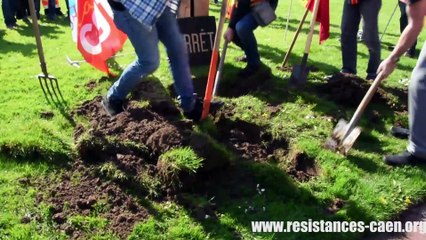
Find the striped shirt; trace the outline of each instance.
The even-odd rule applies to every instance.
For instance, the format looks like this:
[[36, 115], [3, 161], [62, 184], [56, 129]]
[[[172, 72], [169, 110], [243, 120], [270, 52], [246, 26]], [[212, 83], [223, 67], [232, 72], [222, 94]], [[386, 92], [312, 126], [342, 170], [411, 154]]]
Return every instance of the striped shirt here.
[[130, 15], [136, 19], [150, 30], [151, 30], [157, 20], [162, 14], [166, 8], [167, 8], [175, 14], [177, 10], [179, 5], [180, 0], [119, 0], [126, 8], [129, 11]]

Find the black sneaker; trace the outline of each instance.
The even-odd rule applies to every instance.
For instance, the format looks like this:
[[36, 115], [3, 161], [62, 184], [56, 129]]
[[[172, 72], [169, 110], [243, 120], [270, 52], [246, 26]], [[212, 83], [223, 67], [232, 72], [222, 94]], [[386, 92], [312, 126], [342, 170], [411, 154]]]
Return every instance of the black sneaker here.
[[409, 49], [404, 55], [410, 58], [415, 58], [416, 53], [415, 55], [415, 49], [413, 50]]
[[389, 165], [395, 165], [393, 166], [402, 165], [406, 165], [408, 164], [413, 165], [422, 164], [426, 164], [426, 159], [417, 157], [407, 151], [397, 155], [393, 155], [385, 156], [384, 158], [384, 162]]
[[236, 57], [235, 60], [239, 62], [247, 62], [247, 56], [245, 55], [241, 55], [243, 56]]
[[111, 117], [116, 115], [124, 111], [123, 105], [123, 101], [121, 100], [113, 99], [109, 99], [109, 98], [105, 96], [102, 101], [101, 103], [104, 109], [107, 113]]
[[237, 73], [238, 77], [243, 78], [247, 78], [252, 76], [258, 73], [259, 69], [260, 69], [260, 65], [256, 66], [251, 66], [247, 65], [244, 69], [241, 70]]
[[409, 130], [405, 128], [399, 127], [395, 127], [395, 126], [391, 128], [391, 134], [395, 137], [403, 139], [408, 139], [409, 135]]
[[[187, 118], [192, 120], [196, 122], [200, 121], [201, 119], [203, 108], [203, 100], [200, 98], [196, 98], [195, 103], [193, 110], [188, 112], [184, 112], [184, 116]], [[214, 113], [220, 109], [224, 104], [223, 102], [217, 101], [212, 101], [210, 104], [209, 114], [210, 113]]]

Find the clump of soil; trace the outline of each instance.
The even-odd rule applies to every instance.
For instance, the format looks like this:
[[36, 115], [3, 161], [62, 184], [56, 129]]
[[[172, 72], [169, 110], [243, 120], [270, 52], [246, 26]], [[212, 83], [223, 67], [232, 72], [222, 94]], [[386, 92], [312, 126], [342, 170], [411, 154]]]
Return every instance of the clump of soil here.
[[[326, 94], [329, 99], [341, 105], [353, 107], [357, 107], [364, 97], [371, 85], [373, 81], [367, 81], [354, 75], [349, 75], [337, 74], [328, 79], [326, 84], [319, 86], [318, 94]], [[386, 104], [394, 110], [407, 110], [407, 93], [405, 90], [401, 90], [388, 88], [380, 88], [380, 86], [371, 101], [373, 103]]]
[[82, 239], [85, 235], [84, 226], [74, 221], [68, 221], [75, 216], [94, 216], [106, 219], [108, 223], [105, 229], [109, 229], [123, 240], [132, 230], [134, 224], [139, 222], [147, 217], [148, 211], [143, 207], [132, 197], [125, 192], [115, 183], [108, 181], [104, 181], [94, 174], [96, 172], [93, 166], [87, 166], [81, 161], [75, 161], [69, 171], [64, 171], [60, 176], [53, 178], [49, 178], [40, 183], [40, 188], [46, 193], [37, 197], [38, 203], [42, 202], [49, 202], [51, 206], [50, 211], [52, 215], [52, 220], [57, 224], [59, 229], [63, 230], [71, 239]]
[[313, 159], [306, 155], [305, 153], [295, 151], [297, 152], [291, 153], [289, 155], [291, 160], [290, 165], [287, 169], [287, 173], [291, 176], [299, 181], [304, 182], [308, 181], [312, 178], [318, 175], [319, 171], [319, 170], [315, 161], [315, 159]]
[[44, 119], [52, 119], [54, 117], [54, 113], [50, 111], [44, 111], [40, 113], [40, 117]]
[[335, 214], [336, 213], [341, 209], [343, 208], [346, 203], [345, 201], [339, 198], [335, 198], [331, 203], [326, 209], [327, 213], [331, 214]]
[[95, 89], [97, 87], [97, 83], [96, 80], [90, 80], [89, 82], [85, 84], [85, 88], [90, 91]]

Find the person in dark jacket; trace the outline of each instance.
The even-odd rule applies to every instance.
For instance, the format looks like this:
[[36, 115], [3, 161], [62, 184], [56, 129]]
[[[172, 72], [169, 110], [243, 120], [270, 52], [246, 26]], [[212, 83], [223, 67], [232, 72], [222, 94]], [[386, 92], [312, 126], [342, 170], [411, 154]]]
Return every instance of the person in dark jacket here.
[[[245, 78], [257, 73], [261, 68], [262, 64], [261, 63], [259, 54], [258, 50], [257, 41], [254, 34], [254, 30], [260, 25], [256, 21], [252, 13], [252, 8], [258, 3], [263, 1], [261, 0], [236, 0], [233, 6], [230, 22], [227, 30], [225, 33], [224, 37], [226, 41], [233, 42], [237, 45], [244, 51], [245, 55], [245, 61], [247, 61], [247, 66], [238, 73], [238, 76]], [[276, 9], [279, 0], [269, 0], [269, 2], [273, 8]]]

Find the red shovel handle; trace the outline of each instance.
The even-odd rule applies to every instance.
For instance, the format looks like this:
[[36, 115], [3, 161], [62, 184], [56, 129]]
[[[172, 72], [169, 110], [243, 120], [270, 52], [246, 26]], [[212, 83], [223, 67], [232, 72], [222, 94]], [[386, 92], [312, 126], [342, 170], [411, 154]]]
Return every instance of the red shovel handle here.
[[203, 110], [201, 120], [205, 119], [208, 115], [210, 108], [215, 80], [217, 68], [217, 64], [219, 55], [219, 48], [222, 36], [224, 21], [225, 21], [227, 6], [227, 0], [223, 0], [222, 3], [220, 16], [219, 21], [218, 28], [216, 32], [213, 48], [211, 59], [210, 66], [207, 83], [205, 93], [204, 99]]

